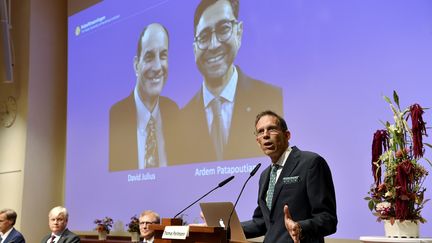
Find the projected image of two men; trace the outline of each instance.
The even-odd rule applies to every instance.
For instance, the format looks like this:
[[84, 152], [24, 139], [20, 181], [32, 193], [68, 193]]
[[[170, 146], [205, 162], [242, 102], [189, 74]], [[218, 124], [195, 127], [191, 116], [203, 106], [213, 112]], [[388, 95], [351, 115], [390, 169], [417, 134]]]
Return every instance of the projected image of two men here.
[[[239, 64], [233, 64], [240, 49], [245, 24], [239, 18], [239, 1], [203, 1], [197, 6], [194, 16], [194, 33], [193, 50], [196, 66], [202, 76], [203, 84], [181, 111], [172, 99], [159, 95], [168, 79], [169, 47], [169, 30], [157, 22], [145, 27], [139, 38], [137, 52], [134, 58], [134, 68], [136, 76], [136, 85], [130, 95], [112, 107], [110, 113], [110, 171], [140, 169], [190, 163], [229, 160], [261, 156], [253, 134], [253, 122], [257, 113], [269, 108], [283, 115], [282, 89], [273, 85], [250, 77], [242, 71]], [[267, 97], [261, 100], [257, 97]], [[181, 142], [182, 138], [188, 138]]]

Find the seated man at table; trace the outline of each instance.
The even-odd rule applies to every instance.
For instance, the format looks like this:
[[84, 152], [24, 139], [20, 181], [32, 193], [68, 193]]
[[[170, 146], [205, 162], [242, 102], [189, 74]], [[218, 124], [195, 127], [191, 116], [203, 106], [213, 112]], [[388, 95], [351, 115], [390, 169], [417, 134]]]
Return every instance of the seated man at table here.
[[57, 206], [50, 210], [48, 215], [49, 223], [49, 227], [51, 232], [42, 239], [41, 243], [80, 243], [80, 239], [78, 235], [75, 234], [67, 229], [68, 217], [68, 213], [67, 209], [61, 206]]
[[0, 210], [0, 242], [7, 243], [25, 243], [25, 240], [22, 234], [14, 228], [15, 222], [16, 224], [17, 214], [14, 210], [10, 209], [2, 209], [4, 210]]
[[143, 243], [153, 243], [154, 241], [154, 234], [155, 234], [154, 230], [150, 230], [149, 227], [150, 224], [160, 224], [160, 218], [159, 214], [153, 211], [149, 210], [144, 210], [141, 214], [139, 218], [140, 232], [140, 233], [143, 238]]

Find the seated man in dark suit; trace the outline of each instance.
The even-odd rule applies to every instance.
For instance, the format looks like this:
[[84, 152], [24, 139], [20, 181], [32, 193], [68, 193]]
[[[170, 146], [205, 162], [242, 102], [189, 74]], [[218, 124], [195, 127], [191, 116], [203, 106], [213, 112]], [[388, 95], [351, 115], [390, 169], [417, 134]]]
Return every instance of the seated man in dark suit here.
[[113, 105], [110, 111], [110, 122], [109, 167], [109, 171], [130, 170], [159, 167], [163, 167], [169, 165], [169, 161], [174, 158], [172, 150], [176, 148], [176, 144], [175, 130], [173, 125], [176, 121], [176, 117], [179, 109], [176, 103], [170, 99], [160, 95], [168, 77], [168, 48], [169, 42], [167, 29], [158, 23], [153, 23], [144, 28], [139, 38], [137, 51], [134, 61], [134, 67], [136, 78], [135, 87], [132, 93], [124, 99]]
[[48, 217], [49, 221], [48, 223], [51, 233], [45, 236], [41, 241], [41, 243], [80, 243], [80, 237], [67, 229], [68, 218], [68, 214], [67, 209], [61, 206], [57, 206], [50, 210]]
[[184, 121], [183, 129], [188, 140], [183, 159], [185, 163], [192, 162], [215, 161], [262, 156], [253, 139], [253, 130], [248, 125], [254, 118], [256, 113], [262, 110], [270, 108], [280, 113], [283, 113], [282, 102], [282, 89], [249, 77], [238, 67], [233, 64], [241, 45], [243, 30], [243, 22], [238, 20], [239, 0], [202, 0], [195, 11], [194, 21], [195, 39], [193, 44], [196, 64], [204, 80], [201, 88], [188, 104], [182, 110]]
[[139, 218], [140, 232], [142, 238], [143, 236], [143, 243], [153, 243], [154, 241], [154, 234], [155, 234], [154, 230], [149, 229], [148, 225], [155, 224], [160, 224], [160, 216], [156, 212], [149, 210], [147, 210], [142, 212]]
[[4, 209], [0, 211], [0, 242], [3, 243], [25, 243], [25, 240], [22, 234], [14, 228], [15, 223], [16, 221], [17, 215], [15, 211], [11, 209]]
[[264, 154], [270, 158], [271, 164], [262, 172], [259, 180], [258, 203], [251, 220], [242, 223], [243, 229], [247, 238], [252, 238], [265, 235], [265, 242], [324, 243], [324, 237], [336, 232], [337, 222], [335, 190], [330, 169], [325, 160], [319, 155], [315, 153], [301, 150], [294, 146], [289, 146], [290, 133], [284, 119], [272, 111], [265, 111], [258, 114], [255, 120], [256, 134], [256, 140]]

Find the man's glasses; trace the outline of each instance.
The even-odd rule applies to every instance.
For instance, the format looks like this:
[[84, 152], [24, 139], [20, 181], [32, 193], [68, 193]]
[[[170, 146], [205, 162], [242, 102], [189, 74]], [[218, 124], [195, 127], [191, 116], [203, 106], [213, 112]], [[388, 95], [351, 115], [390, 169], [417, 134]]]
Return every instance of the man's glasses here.
[[281, 129], [278, 127], [269, 127], [266, 129], [261, 129], [255, 132], [256, 137], [260, 138], [261, 137], [265, 136], [267, 133], [273, 135], [275, 135], [281, 132]]
[[144, 222], [139, 222], [139, 225], [147, 225], [154, 224], [157, 222], [146, 221], [142, 221]]
[[235, 20], [222, 20], [217, 23], [214, 29], [210, 28], [211, 27], [206, 28], [199, 33], [195, 38], [195, 43], [197, 43], [198, 48], [202, 50], [207, 50], [210, 45], [212, 38], [213, 33], [215, 33], [217, 40], [221, 43], [226, 42], [231, 36], [233, 32], [234, 25], [239, 23]]

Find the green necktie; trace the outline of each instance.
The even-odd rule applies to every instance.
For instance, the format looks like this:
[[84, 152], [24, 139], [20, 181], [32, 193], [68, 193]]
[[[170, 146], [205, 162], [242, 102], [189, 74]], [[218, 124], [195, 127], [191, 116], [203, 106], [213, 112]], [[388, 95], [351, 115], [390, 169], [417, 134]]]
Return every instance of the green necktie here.
[[279, 167], [279, 165], [272, 165], [271, 171], [270, 173], [270, 177], [268, 189], [267, 191], [266, 202], [269, 209], [270, 211], [272, 206], [272, 201], [275, 187], [277, 175], [277, 171]]

